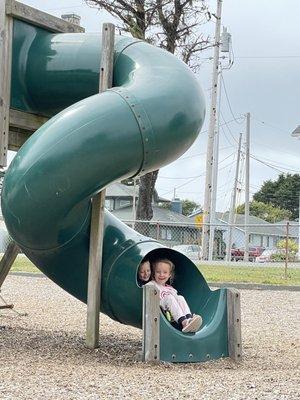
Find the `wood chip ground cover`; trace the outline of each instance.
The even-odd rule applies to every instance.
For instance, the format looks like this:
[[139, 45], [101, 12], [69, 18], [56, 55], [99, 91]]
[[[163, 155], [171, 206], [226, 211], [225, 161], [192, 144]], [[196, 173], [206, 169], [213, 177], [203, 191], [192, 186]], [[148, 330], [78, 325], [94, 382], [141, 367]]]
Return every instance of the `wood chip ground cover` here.
[[299, 314], [299, 292], [279, 291], [242, 291], [242, 326], [244, 358], [242, 363], [237, 364], [228, 359], [197, 364], [167, 364], [153, 365], [140, 362], [136, 355], [141, 349], [141, 331], [118, 323], [101, 314], [101, 347], [94, 351], [85, 348], [84, 343], [86, 315], [86, 306], [70, 296], [46, 278], [37, 278], [14, 276], [9, 276], [2, 289], [2, 295], [8, 302], [13, 302], [17, 311], [27, 313], [27, 316], [19, 316], [11, 311], [1, 309], [0, 316], [0, 400], [31, 399], [59, 400], [138, 399], [218, 399], [242, 400], [246, 399], [285, 400], [294, 400], [299, 399]]

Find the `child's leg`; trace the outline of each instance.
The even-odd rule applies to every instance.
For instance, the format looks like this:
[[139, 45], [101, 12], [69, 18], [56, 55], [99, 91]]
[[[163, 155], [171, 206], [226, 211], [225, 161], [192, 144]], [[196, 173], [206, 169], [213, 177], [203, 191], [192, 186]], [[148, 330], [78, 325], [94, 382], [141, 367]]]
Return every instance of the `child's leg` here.
[[182, 310], [183, 314], [184, 315], [188, 317], [186, 318], [191, 318], [192, 316], [190, 309], [184, 297], [180, 295], [177, 296], [179, 305]]
[[160, 303], [161, 307], [165, 310], [169, 310], [172, 316], [176, 322], [180, 324], [181, 321], [186, 318], [185, 314], [180, 305], [177, 298], [176, 298], [172, 295], [168, 295], [161, 299]]

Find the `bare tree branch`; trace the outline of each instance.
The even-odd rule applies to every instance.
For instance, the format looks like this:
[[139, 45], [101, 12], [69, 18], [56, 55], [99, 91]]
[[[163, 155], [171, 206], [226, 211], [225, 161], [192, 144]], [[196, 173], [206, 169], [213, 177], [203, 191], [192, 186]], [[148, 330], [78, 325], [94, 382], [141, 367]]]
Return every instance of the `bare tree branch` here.
[[[201, 25], [207, 22], [211, 15], [208, 10], [205, 0], [127, 0], [84, 0], [88, 5], [94, 7], [105, 10], [122, 22], [121, 31], [128, 32], [134, 37], [145, 40], [169, 51], [175, 54], [195, 70], [199, 68], [201, 61], [198, 57], [199, 52], [206, 48], [210, 47], [209, 38], [204, 38], [200, 31]], [[152, 205], [151, 205], [156, 181], [158, 174], [158, 170], [145, 175], [140, 178], [139, 200], [137, 212], [137, 218], [143, 220], [150, 220], [153, 215]]]

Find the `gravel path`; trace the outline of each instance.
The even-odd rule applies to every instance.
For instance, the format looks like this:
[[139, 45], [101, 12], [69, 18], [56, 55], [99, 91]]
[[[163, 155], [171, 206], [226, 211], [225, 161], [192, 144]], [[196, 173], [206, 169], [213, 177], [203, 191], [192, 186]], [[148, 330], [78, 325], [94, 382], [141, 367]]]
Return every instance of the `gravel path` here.
[[247, 399], [290, 400], [299, 399], [299, 334], [299, 292], [275, 291], [242, 291], [242, 318], [244, 358], [242, 364], [236, 364], [228, 359], [197, 364], [163, 364], [157, 365], [145, 364], [137, 360], [136, 354], [141, 348], [141, 331], [115, 322], [101, 314], [101, 348], [95, 351], [84, 348], [85, 320], [85, 306], [67, 294], [47, 279], [15, 276], [9, 276], [2, 289], [2, 296], [15, 304], [15, 309], [20, 312], [26, 312], [28, 316], [19, 316], [9, 310], [1, 310], [0, 319], [0, 400], [36, 399], [70, 400], [123, 399], [186, 399], [241, 400]]

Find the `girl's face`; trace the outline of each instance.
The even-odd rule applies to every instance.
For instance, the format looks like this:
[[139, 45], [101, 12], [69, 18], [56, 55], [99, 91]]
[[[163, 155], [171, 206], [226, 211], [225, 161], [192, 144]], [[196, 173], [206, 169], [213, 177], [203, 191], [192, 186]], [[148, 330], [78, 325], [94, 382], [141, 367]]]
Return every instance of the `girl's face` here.
[[155, 266], [154, 274], [154, 278], [157, 283], [164, 286], [171, 276], [171, 269], [170, 265], [164, 262], [158, 262]]
[[141, 280], [145, 282], [149, 281], [151, 275], [151, 271], [150, 262], [146, 261], [140, 265], [138, 275], [140, 279]]

